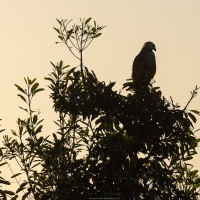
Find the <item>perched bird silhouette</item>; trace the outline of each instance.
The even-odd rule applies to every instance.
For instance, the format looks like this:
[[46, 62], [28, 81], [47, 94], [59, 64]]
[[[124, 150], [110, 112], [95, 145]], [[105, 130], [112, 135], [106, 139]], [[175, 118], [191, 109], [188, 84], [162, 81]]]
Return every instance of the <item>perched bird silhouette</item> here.
[[155, 55], [153, 51], [154, 49], [156, 52], [156, 48], [154, 43], [149, 41], [147, 42], [146, 42], [140, 52], [135, 58], [133, 62], [132, 69], [132, 75], [133, 83], [138, 87], [144, 87], [149, 85], [151, 80], [152, 80], [156, 72], [156, 62]]

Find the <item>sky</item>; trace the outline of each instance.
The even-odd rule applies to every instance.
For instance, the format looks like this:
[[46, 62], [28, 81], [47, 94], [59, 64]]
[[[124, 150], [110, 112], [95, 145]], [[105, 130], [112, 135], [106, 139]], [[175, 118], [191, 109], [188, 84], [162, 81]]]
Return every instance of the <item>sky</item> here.
[[[49, 96], [48, 82], [43, 79], [50, 73], [52, 68], [50, 62], [56, 63], [63, 59], [65, 65], [77, 66], [80, 63], [70, 54], [65, 46], [61, 44], [54, 44], [58, 41], [57, 34], [53, 27], [60, 27], [55, 19], [73, 19], [75, 23], [81, 18], [87, 18], [91, 17], [100, 25], [105, 25], [102, 36], [96, 39], [86, 51], [84, 54], [84, 63], [89, 69], [94, 70], [99, 79], [107, 82], [112, 81], [116, 81], [116, 89], [120, 90], [126, 79], [131, 77], [132, 61], [139, 52], [146, 41], [151, 41], [155, 43], [157, 51], [156, 52], [157, 72], [155, 78], [155, 85], [160, 87], [163, 94], [168, 100], [171, 96], [175, 102], [179, 103], [183, 108], [186, 104], [190, 97], [190, 92], [194, 89], [196, 85], [200, 86], [200, 11], [200, 0], [195, 0], [191, 1], [185, 0], [168, 1], [152, 0], [145, 0], [141, 1], [137, 0], [108, 0], [95, 1], [89, 0], [76, 0], [72, 1], [66, 0], [26, 0], [19, 0], [15, 1], [7, 0], [0, 0], [0, 23], [1, 27], [0, 36], [0, 88], [1, 94], [0, 115], [2, 128], [6, 129], [5, 134], [11, 134], [11, 129], [17, 129], [16, 121], [18, 117], [24, 118], [24, 112], [18, 108], [24, 104], [17, 96], [18, 92], [13, 84], [24, 86], [24, 77], [36, 78], [45, 91], [37, 95], [34, 102], [34, 108], [41, 109], [41, 118], [45, 118], [44, 125], [44, 130], [48, 134], [52, 133], [53, 121], [56, 118], [52, 108], [52, 102]], [[200, 110], [200, 93], [190, 105], [189, 109]], [[198, 162], [200, 154], [197, 154], [192, 162], [196, 168], [200, 170], [200, 163]], [[200, 123], [195, 124], [196, 129], [200, 128]], [[200, 132], [196, 134], [199, 137]]]

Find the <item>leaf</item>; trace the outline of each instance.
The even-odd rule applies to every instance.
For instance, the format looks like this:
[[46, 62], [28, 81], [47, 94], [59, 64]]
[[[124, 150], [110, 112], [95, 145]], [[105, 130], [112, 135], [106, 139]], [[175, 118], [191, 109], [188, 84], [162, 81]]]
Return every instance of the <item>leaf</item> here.
[[25, 77], [24, 80], [27, 85], [27, 81]]
[[36, 130], [35, 132], [36, 134], [40, 132], [41, 132], [41, 131], [43, 127], [43, 125], [40, 125]]
[[16, 193], [18, 193], [24, 189], [27, 184], [27, 182], [24, 182], [24, 184], [23, 182], [17, 190]]
[[31, 88], [31, 93], [35, 92], [33, 91], [36, 90], [39, 85], [39, 83], [35, 83]]
[[60, 20], [56, 19], [57, 21], [60, 25], [61, 27], [62, 23]]
[[77, 68], [75, 67], [74, 67], [67, 72], [67, 77], [69, 77], [69, 75], [73, 72], [75, 72], [73, 71]]
[[89, 23], [92, 18], [91, 17], [89, 18], [85, 21], [85, 25]]
[[31, 82], [32, 85], [36, 80], [36, 78], [34, 78]]
[[45, 120], [43, 119], [39, 121], [38, 120], [37, 125], [38, 125], [43, 121]]
[[183, 161], [187, 161], [192, 159], [194, 157], [191, 156], [187, 156], [189, 157], [183, 158]]
[[0, 184], [10, 185], [10, 182], [5, 180], [1, 180], [0, 178]]
[[55, 133], [53, 133], [54, 141], [56, 142], [57, 141], [57, 137]]
[[25, 200], [27, 196], [28, 197], [30, 195], [31, 191], [30, 189], [29, 191], [25, 193], [22, 197], [22, 200]]
[[192, 112], [198, 115], [200, 115], [200, 112], [196, 110], [189, 110]]
[[10, 178], [13, 178], [18, 176], [22, 174], [23, 173], [18, 173], [14, 175]]
[[63, 37], [59, 35], [58, 38], [62, 40], [63, 42]]
[[37, 163], [30, 168], [32, 169], [41, 164], [39, 161], [38, 163]]
[[15, 84], [14, 84], [17, 88], [18, 90], [25, 94], [26, 94], [25, 90], [20, 87], [19, 85]]
[[18, 96], [25, 102], [26, 102], [26, 98], [20, 94], [16, 95]]
[[33, 124], [37, 124], [36, 123], [38, 119], [38, 116], [36, 115], [34, 115], [33, 118]]
[[110, 82], [108, 86], [110, 89], [117, 83], [115, 82]]
[[196, 117], [192, 114], [190, 113], [188, 113], [189, 116], [194, 123], [198, 122], [197, 121]]
[[11, 130], [13, 135], [16, 136], [17, 136], [16, 131], [12, 130]]
[[28, 78], [30, 77], [27, 77], [28, 83], [30, 86], [32, 83], [31, 79]]
[[62, 68], [63, 69], [65, 69], [70, 67], [70, 65], [67, 65]]
[[18, 107], [26, 112], [28, 112], [28, 110], [24, 108], [20, 107]]
[[64, 66], [63, 65], [63, 61], [61, 60], [59, 64], [60, 67]]
[[6, 162], [4, 162], [0, 164], [0, 166], [2, 166], [8, 163]]
[[55, 69], [56, 65], [52, 62], [50, 61], [51, 64]]
[[159, 87], [154, 87], [153, 90], [157, 90], [161, 88]]
[[71, 36], [74, 32], [74, 28], [72, 28], [68, 31], [66, 32]]
[[100, 33], [96, 34], [96, 35], [91, 37], [91, 38], [95, 38], [99, 37], [102, 33]]
[[55, 85], [55, 81], [51, 78], [49, 77], [45, 77], [44, 79], [52, 82], [53, 85]]
[[0, 133], [4, 131], [5, 131], [5, 129], [1, 129], [0, 132]]
[[190, 176], [193, 178], [198, 174], [198, 170], [194, 170], [190, 172]]
[[56, 31], [59, 35], [60, 34], [60, 30], [57, 28], [53, 27]]
[[33, 93], [35, 94], [41, 91], [44, 91], [46, 89], [42, 88], [38, 88], [40, 89], [36, 89]]
[[199, 138], [195, 140], [198, 142], [200, 142], [200, 138]]
[[19, 195], [15, 195], [14, 197], [9, 200], [17, 200], [18, 196]]
[[7, 190], [4, 190], [5, 193], [9, 195], [15, 195], [15, 193], [11, 191]]

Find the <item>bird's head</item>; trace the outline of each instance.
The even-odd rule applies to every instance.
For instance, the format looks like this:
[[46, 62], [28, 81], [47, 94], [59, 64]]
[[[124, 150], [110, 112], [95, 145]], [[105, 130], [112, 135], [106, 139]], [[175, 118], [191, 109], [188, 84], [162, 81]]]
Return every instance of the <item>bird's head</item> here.
[[145, 43], [143, 47], [144, 47], [151, 51], [155, 50], [156, 52], [156, 48], [154, 43], [149, 41]]

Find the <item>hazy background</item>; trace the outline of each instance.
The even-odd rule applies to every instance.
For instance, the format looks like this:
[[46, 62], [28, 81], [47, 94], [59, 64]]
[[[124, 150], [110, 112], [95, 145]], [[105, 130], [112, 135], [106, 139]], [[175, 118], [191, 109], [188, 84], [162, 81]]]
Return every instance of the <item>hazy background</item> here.
[[[99, 80], [112, 81], [117, 81], [116, 88], [119, 91], [126, 79], [131, 77], [131, 68], [133, 59], [139, 52], [146, 41], [153, 41], [156, 45], [157, 72], [155, 78], [156, 86], [160, 86], [164, 96], [168, 99], [170, 96], [183, 107], [185, 106], [190, 97], [190, 93], [196, 85], [200, 85], [200, 0], [195, 0], [191, 1], [185, 0], [168, 1], [152, 0], [146, 0], [142, 1], [130, 0], [123, 1], [119, 0], [103, 0], [99, 1], [91, 0], [76, 0], [72, 1], [64, 0], [14, 0], [0, 0], [0, 65], [1, 69], [0, 78], [1, 103], [0, 104], [0, 116], [3, 120], [0, 125], [7, 130], [2, 134], [11, 134], [11, 129], [17, 129], [16, 122], [17, 118], [24, 115], [23, 111], [18, 108], [24, 105], [17, 95], [17, 91], [14, 84], [24, 85], [23, 77], [38, 78], [39, 84], [47, 90], [35, 97], [34, 107], [42, 110], [41, 118], [45, 118], [44, 125], [44, 131], [48, 134], [53, 133], [53, 120], [55, 116], [52, 109], [52, 103], [49, 97], [50, 90], [47, 88], [48, 82], [43, 79], [52, 69], [50, 61], [56, 63], [62, 59], [66, 65], [77, 66], [79, 63], [67, 50], [66, 46], [54, 42], [59, 41], [57, 34], [53, 27], [59, 27], [56, 18], [61, 19], [74, 19], [74, 22], [79, 22], [79, 18], [86, 18], [91, 17], [101, 25], [107, 26], [103, 31], [103, 35], [95, 40], [86, 52], [84, 56], [84, 64], [90, 69], [94, 70]], [[200, 110], [200, 93], [195, 100], [190, 105], [190, 109]], [[195, 168], [200, 169], [200, 163], [198, 162], [200, 155], [197, 155], [193, 161]], [[196, 129], [200, 128], [200, 123], [196, 123]], [[199, 138], [200, 132], [196, 134]]]

